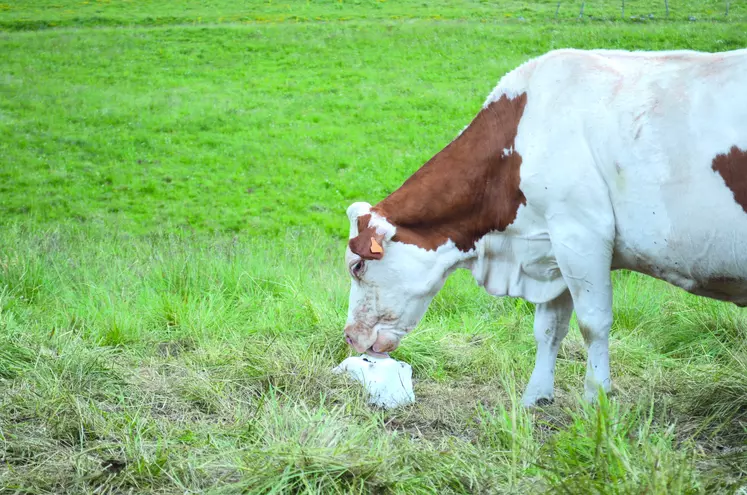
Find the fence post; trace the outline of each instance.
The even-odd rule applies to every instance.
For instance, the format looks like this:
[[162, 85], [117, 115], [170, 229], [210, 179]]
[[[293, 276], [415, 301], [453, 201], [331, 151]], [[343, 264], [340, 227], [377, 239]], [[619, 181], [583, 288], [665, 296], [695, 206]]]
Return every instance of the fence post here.
[[728, 16], [729, 12], [730, 1], [728, 0], [726, 0], [726, 8], [725, 15]]
[[578, 19], [582, 19], [584, 10], [585, 2], [582, 2], [582, 3], [579, 16]]
[[665, 2], [666, 14], [666, 18], [670, 17], [669, 16], [669, 11], [668, 0], [664, 0]]
[[625, 0], [622, 0], [621, 18], [623, 21], [625, 17]]
[[562, 2], [558, 1], [555, 13], [555, 19], [559, 18], [558, 17], [558, 14], [561, 3]]

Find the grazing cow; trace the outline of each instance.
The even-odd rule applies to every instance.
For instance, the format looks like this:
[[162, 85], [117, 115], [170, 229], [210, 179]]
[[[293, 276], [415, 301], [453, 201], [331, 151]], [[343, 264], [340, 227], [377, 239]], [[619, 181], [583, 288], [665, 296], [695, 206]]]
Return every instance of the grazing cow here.
[[360, 201], [349, 206], [350, 236], [346, 258], [352, 280], [345, 337], [358, 352], [385, 353], [396, 348], [404, 335], [416, 325], [450, 273], [461, 267], [470, 270], [478, 284], [492, 295], [519, 297], [536, 304], [534, 331], [537, 344], [536, 364], [522, 399], [528, 407], [553, 400], [555, 361], [574, 309], [588, 353], [585, 384], [585, 399], [594, 401], [599, 387], [610, 391], [608, 339], [613, 318], [611, 270], [629, 269], [662, 279], [691, 293], [747, 306], [747, 50], [710, 54], [688, 51], [648, 52], [564, 50], [553, 51], [527, 62], [503, 77], [471, 124], [376, 207]]

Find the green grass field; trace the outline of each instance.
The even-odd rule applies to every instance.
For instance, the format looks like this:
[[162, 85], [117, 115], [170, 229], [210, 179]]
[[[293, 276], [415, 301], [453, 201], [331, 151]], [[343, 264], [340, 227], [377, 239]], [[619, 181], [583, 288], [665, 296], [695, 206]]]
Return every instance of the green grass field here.
[[528, 412], [518, 402], [534, 363], [533, 306], [518, 299], [488, 297], [463, 273], [454, 274], [421, 323], [393, 355], [413, 365], [417, 404], [389, 412], [368, 407], [362, 391], [329, 370], [351, 353], [342, 340], [349, 282], [342, 260], [348, 228], [345, 208], [355, 200], [380, 201], [465, 127], [503, 73], [531, 57], [559, 47], [724, 50], [747, 46], [747, 8], [737, 1], [724, 16], [725, 2], [672, 1], [667, 19], [663, 4], [628, 0], [623, 21], [619, 2], [588, 2], [583, 20], [577, 20], [580, 3], [563, 3], [555, 20], [556, 2], [401, 1], [169, 2], [137, 1], [2, 0], [0, 16], [0, 493], [653, 493], [742, 493], [747, 484], [747, 311], [690, 295], [659, 281], [629, 273], [615, 273], [615, 318], [610, 349], [615, 392], [594, 408], [581, 401], [586, 354], [575, 320], [559, 354], [555, 404]]

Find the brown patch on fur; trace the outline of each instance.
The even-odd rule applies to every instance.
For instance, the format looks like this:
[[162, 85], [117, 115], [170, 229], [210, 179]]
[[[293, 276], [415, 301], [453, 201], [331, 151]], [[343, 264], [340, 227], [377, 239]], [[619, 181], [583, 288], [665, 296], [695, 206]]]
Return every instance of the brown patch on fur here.
[[[515, 220], [519, 206], [526, 203], [526, 199], [519, 187], [522, 158], [514, 149], [514, 142], [528, 97], [524, 93], [513, 99], [503, 96], [480, 111], [463, 133], [419, 169], [399, 188], [372, 209], [398, 228], [394, 240], [433, 250], [451, 239], [462, 252], [472, 249], [476, 241], [490, 231], [503, 231]], [[368, 239], [368, 233], [363, 233], [358, 237]], [[505, 155], [503, 149], [512, 150]]]
[[712, 169], [721, 175], [727, 186], [732, 192], [736, 201], [747, 214], [747, 152], [741, 150], [736, 146], [732, 146], [728, 154], [717, 154], [712, 163]]
[[371, 214], [361, 215], [358, 219], [358, 236], [350, 239], [349, 244], [351, 251], [363, 259], [372, 260], [380, 260], [383, 256], [383, 251], [377, 250], [375, 245], [373, 244], [372, 239], [375, 239], [381, 249], [380, 245], [383, 240], [384, 236], [377, 233], [375, 228], [368, 225], [370, 221]]

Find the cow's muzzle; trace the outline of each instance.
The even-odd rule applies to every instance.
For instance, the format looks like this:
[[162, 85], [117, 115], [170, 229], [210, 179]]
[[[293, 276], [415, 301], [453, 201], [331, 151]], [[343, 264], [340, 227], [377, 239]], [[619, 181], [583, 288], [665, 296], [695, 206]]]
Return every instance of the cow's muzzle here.
[[393, 335], [389, 335], [385, 332], [379, 332], [375, 329], [361, 329], [359, 325], [350, 325], [345, 327], [345, 341], [359, 353], [366, 353], [373, 356], [386, 356], [390, 352], [396, 349], [399, 343], [400, 337]]

